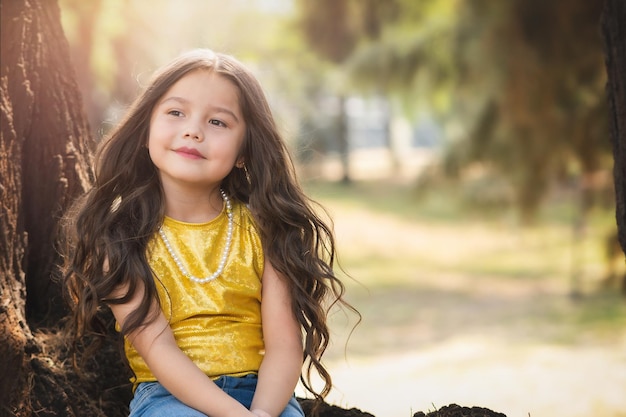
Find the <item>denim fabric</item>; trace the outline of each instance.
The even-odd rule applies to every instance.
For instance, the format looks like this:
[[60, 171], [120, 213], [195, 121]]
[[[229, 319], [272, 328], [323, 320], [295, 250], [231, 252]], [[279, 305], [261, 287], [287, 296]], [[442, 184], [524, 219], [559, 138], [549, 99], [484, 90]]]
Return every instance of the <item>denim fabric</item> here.
[[186, 405], [179, 401], [165, 389], [162, 385], [157, 382], [147, 382], [139, 384], [135, 391], [134, 397], [131, 401], [130, 406], [130, 413], [129, 417], [156, 417], [160, 416], [185, 417], [207, 417], [206, 415]]
[[[171, 394], [159, 382], [147, 382], [139, 384], [130, 405], [130, 417], [159, 417], [163, 416], [174, 417], [206, 417], [206, 415], [182, 403]], [[226, 376], [221, 377], [214, 381], [222, 390], [237, 400], [247, 408], [250, 407], [257, 383], [257, 375], [249, 375], [241, 378]], [[295, 397], [293, 396], [285, 409], [279, 417], [304, 417], [304, 413]]]

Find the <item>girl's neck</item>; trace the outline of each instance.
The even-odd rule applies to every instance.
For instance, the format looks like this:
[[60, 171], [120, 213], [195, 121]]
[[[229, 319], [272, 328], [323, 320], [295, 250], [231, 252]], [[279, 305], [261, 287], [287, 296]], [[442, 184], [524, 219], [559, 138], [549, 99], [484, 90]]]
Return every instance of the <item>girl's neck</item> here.
[[165, 215], [179, 221], [191, 223], [204, 223], [212, 220], [222, 212], [224, 203], [218, 186], [212, 190], [200, 193], [189, 193], [172, 190], [166, 190], [165, 195], [165, 201], [166, 206]]

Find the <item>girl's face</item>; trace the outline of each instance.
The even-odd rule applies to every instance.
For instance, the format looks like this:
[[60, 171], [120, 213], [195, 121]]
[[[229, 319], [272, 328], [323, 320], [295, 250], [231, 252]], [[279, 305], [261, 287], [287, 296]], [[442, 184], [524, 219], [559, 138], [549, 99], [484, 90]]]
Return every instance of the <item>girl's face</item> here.
[[240, 108], [237, 87], [227, 79], [213, 72], [202, 70], [196, 70], [182, 77], [166, 92], [156, 104], [151, 115], [148, 144], [149, 153], [152, 161], [158, 169], [161, 181], [166, 191], [172, 187], [179, 187], [203, 189], [216, 187], [230, 172], [238, 161], [238, 156], [243, 143], [246, 126]]

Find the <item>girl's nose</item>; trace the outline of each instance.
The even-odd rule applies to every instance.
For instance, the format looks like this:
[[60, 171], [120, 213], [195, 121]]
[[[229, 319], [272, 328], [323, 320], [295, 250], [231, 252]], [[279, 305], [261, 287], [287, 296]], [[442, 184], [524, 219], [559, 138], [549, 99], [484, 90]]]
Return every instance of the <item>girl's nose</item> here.
[[197, 142], [200, 142], [204, 140], [204, 136], [201, 129], [197, 126], [197, 124], [192, 122], [187, 125], [186, 128], [185, 132], [184, 137], [185, 138], [191, 139]]

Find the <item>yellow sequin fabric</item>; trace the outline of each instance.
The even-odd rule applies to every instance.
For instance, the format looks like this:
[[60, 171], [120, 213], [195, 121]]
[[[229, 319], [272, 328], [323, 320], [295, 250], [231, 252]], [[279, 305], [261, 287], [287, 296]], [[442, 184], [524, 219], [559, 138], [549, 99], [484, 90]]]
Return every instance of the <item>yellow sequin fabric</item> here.
[[[240, 376], [258, 371], [263, 355], [264, 347], [261, 324], [261, 279], [264, 263], [262, 246], [250, 212], [245, 205], [233, 201], [234, 224], [231, 248], [222, 274], [212, 281], [204, 283], [197, 283], [183, 276], [158, 233], [148, 248], [148, 258], [153, 271], [163, 313], [169, 321], [179, 347], [212, 379], [223, 375]], [[220, 215], [208, 223], [197, 224], [185, 223], [166, 217], [163, 228], [171, 245], [187, 270], [196, 277], [211, 276], [217, 269], [227, 240], [228, 220], [225, 209]], [[124, 348], [130, 365], [135, 374], [134, 384], [156, 380], [143, 360], [127, 340]]]

